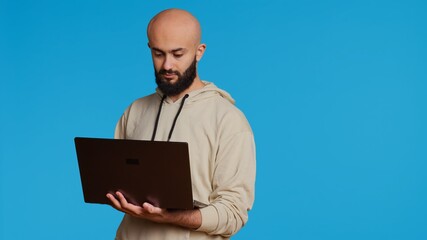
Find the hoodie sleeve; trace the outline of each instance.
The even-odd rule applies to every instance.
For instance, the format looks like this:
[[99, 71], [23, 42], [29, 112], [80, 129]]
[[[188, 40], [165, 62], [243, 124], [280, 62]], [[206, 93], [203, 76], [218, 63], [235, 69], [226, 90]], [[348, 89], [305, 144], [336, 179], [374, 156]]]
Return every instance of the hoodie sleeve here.
[[[230, 122], [222, 128], [221, 132], [224, 137], [220, 137], [220, 141], [218, 149], [213, 178], [213, 191], [210, 196], [211, 204], [206, 207], [201, 209], [202, 219], [202, 224], [198, 230], [213, 235], [221, 235], [225, 237], [230, 237], [241, 229], [248, 219], [248, 212], [252, 207], [254, 199], [255, 172], [256, 168], [255, 151], [255, 145], [252, 131], [242, 113], [236, 120], [235, 115]], [[243, 119], [245, 121], [238, 121]]]
[[129, 113], [129, 111], [130, 107], [126, 109], [126, 110], [121, 117], [117, 123], [115, 128], [114, 137], [116, 139], [126, 139], [126, 133], [127, 121]]

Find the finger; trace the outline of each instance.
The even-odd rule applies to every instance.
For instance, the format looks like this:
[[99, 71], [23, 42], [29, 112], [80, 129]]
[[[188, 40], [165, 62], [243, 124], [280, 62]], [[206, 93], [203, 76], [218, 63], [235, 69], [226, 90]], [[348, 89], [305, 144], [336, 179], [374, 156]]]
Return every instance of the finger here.
[[110, 201], [112, 205], [112, 207], [113, 207], [118, 210], [121, 211], [123, 211], [121, 207], [121, 206], [120, 202], [111, 194], [109, 193], [106, 195], [107, 197]]
[[118, 192], [116, 192], [117, 197], [118, 196], [120, 203], [122, 209], [128, 213], [132, 215], [138, 215], [142, 213], [143, 212], [141, 207], [128, 202], [122, 193]]
[[142, 205], [144, 210], [151, 214], [160, 214], [162, 211], [162, 209], [154, 206], [151, 204], [146, 202]]
[[117, 190], [116, 194], [118, 198], [118, 201], [119, 199], [121, 205], [124, 206], [128, 204], [127, 200], [126, 199], [122, 193], [118, 191]]
[[[134, 215], [134, 211], [133, 213], [125, 204], [124, 206], [120, 199], [119, 200], [116, 198], [120, 198], [120, 194], [123, 199], [125, 197], [120, 193], [119, 192], [118, 196], [116, 192], [117, 197], [111, 194], [107, 194], [107, 196], [110, 200], [112, 202], [112, 206], [116, 209], [127, 214]], [[126, 199], [125, 200], [127, 203]]]

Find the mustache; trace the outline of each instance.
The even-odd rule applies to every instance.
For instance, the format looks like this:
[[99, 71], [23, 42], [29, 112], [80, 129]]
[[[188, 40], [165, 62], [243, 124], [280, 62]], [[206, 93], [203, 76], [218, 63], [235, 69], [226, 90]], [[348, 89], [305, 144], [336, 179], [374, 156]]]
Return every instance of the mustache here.
[[172, 70], [172, 69], [167, 70], [163, 69], [162, 69], [157, 73], [162, 74], [176, 74], [174, 75], [180, 76], [181, 74], [177, 71]]

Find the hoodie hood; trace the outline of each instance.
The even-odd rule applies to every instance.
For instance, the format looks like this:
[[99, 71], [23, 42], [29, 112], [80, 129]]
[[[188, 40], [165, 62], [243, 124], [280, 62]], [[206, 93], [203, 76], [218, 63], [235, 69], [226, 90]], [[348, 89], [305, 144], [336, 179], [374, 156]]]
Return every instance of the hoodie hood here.
[[[225, 91], [217, 87], [212, 83], [204, 81], [202, 82], [206, 85], [202, 88], [186, 94], [175, 102], [179, 102], [180, 105], [175, 117], [169, 133], [167, 141], [170, 141], [175, 127], [176, 122], [180, 114], [184, 104], [189, 105], [198, 101], [213, 97], [215, 97], [219, 95], [227, 100], [234, 105], [235, 102], [231, 95]], [[161, 97], [161, 99], [153, 131], [151, 140], [154, 141], [156, 136], [157, 129], [162, 109], [163, 103], [165, 102], [169, 104], [173, 104], [174, 102], [170, 98], [165, 95], [157, 88], [156, 90], [157, 94]]]
[[[188, 96], [185, 102], [186, 105], [190, 105], [190, 104], [204, 99], [213, 97], [219, 95], [227, 100], [234, 105], [235, 104], [235, 100], [233, 99], [229, 93], [219, 88], [214, 84], [210, 82], [205, 81], [201, 81], [206, 85], [203, 88], [192, 91], [187, 94]], [[161, 98], [165, 95], [157, 88], [156, 87], [156, 91], [160, 96]], [[168, 96], [164, 101], [168, 103], [172, 103], [173, 102]], [[183, 99], [182, 98], [177, 100], [177, 102], [181, 101]]]

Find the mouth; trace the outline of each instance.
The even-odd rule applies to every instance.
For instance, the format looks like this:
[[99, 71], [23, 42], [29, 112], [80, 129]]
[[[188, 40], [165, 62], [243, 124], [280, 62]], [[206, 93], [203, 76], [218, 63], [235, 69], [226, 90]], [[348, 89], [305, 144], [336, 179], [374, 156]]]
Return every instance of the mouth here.
[[161, 74], [164, 79], [168, 81], [175, 79], [177, 76], [177, 74], [175, 73], [165, 73]]
[[176, 74], [172, 73], [166, 73], [162, 75], [166, 78], [172, 78], [176, 76]]

